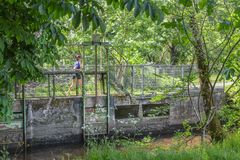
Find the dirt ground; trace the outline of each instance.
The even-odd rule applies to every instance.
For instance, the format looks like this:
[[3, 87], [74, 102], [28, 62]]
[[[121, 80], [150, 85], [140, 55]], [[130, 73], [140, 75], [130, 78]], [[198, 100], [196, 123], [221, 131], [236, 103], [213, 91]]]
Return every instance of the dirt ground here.
[[[201, 136], [191, 136], [189, 137], [184, 139], [178, 139], [174, 137], [167, 137], [154, 140], [147, 145], [147, 148], [150, 149], [154, 149], [158, 148], [169, 149], [171, 147], [177, 146], [181, 147], [182, 146], [191, 148], [196, 147], [200, 145], [202, 141], [201, 140]], [[210, 137], [208, 136], [207, 135], [204, 142], [207, 143], [211, 143]]]

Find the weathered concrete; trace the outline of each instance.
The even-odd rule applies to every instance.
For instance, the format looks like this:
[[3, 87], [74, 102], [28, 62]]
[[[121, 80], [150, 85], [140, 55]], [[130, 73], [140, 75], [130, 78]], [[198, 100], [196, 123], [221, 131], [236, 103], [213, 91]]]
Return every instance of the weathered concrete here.
[[31, 100], [27, 102], [28, 107], [27, 134], [28, 139], [34, 144], [56, 143], [80, 141], [81, 139], [80, 135], [81, 131], [81, 117], [80, 113], [81, 108], [80, 105], [81, 103], [79, 98], [75, 98], [71, 99], [56, 99], [54, 100], [50, 99], [40, 100], [42, 101], [35, 100]]
[[[86, 104], [85, 125], [83, 125], [82, 118], [82, 97], [75, 97], [48, 99], [32, 99], [26, 100], [27, 108], [27, 136], [28, 144], [32, 146], [39, 145], [62, 143], [78, 143], [82, 141], [82, 128], [86, 129], [86, 134], [92, 135], [101, 134], [106, 134], [107, 128], [106, 96], [100, 96], [98, 99], [98, 104], [97, 109], [93, 107], [95, 101], [95, 97], [86, 97]], [[110, 121], [109, 128], [112, 133], [134, 133], [136, 134], [142, 132], [160, 132], [158, 133], [168, 132], [171, 126], [181, 125], [184, 120], [188, 120], [190, 123], [194, 123], [198, 121], [192, 106], [198, 107], [198, 103], [201, 111], [202, 101], [198, 99], [199, 90], [194, 90], [190, 93], [193, 104], [191, 102], [187, 94], [177, 98], [171, 98], [171, 95], [167, 98], [159, 102], [152, 103], [149, 98], [143, 98], [135, 99], [135, 101], [132, 105], [129, 97], [123, 96], [111, 96], [110, 107]], [[0, 143], [17, 143], [21, 141], [22, 137], [21, 125], [17, 127], [9, 128], [0, 127]], [[215, 90], [214, 97], [215, 101], [218, 102], [223, 98], [223, 90]], [[19, 101], [15, 101], [14, 111], [20, 111], [21, 109]]]

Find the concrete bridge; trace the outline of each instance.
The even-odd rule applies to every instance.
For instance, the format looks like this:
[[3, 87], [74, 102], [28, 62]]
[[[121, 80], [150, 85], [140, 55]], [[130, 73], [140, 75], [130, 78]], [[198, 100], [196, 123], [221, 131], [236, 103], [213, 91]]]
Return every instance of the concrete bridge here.
[[[30, 146], [65, 143], [78, 143], [83, 142], [85, 138], [95, 135], [131, 134], [151, 134], [155, 133], [162, 134], [174, 133], [178, 127], [186, 120], [190, 123], [195, 123], [198, 121], [192, 105], [198, 106], [199, 94], [199, 90], [191, 90], [190, 94], [192, 99], [193, 104], [191, 103], [188, 95], [184, 94], [180, 97], [176, 98], [170, 95], [163, 100], [154, 103], [150, 101], [150, 98], [136, 98], [133, 103], [128, 96], [110, 96], [111, 101], [109, 110], [109, 114], [107, 111], [108, 109], [106, 105], [107, 97], [105, 96], [99, 96], [98, 106], [94, 108], [95, 96], [90, 96], [86, 97], [85, 111], [83, 111], [82, 101], [83, 101], [82, 97], [49, 98], [32, 98], [26, 100], [26, 136], [26, 141], [29, 147]], [[10, 126], [1, 124], [0, 135], [0, 140], [1, 144], [18, 144], [22, 141], [24, 133], [22, 129], [22, 117], [18, 117]], [[214, 98], [217, 103], [223, 98], [223, 89], [216, 89], [214, 93]], [[21, 100], [16, 100], [14, 106], [14, 112], [21, 112]], [[199, 107], [201, 111], [201, 99]]]
[[[88, 138], [92, 136], [122, 134], [151, 134], [155, 133], [160, 134], [166, 134], [175, 132], [178, 127], [186, 120], [190, 123], [196, 123], [198, 120], [194, 111], [194, 107], [201, 112], [202, 108], [202, 100], [199, 96], [199, 89], [195, 85], [191, 85], [189, 94], [180, 84], [181, 79], [189, 73], [189, 66], [136, 65], [129, 66], [113, 67], [106, 72], [99, 69], [99, 72], [85, 71], [81, 72], [83, 80], [83, 85], [79, 92], [77, 86], [70, 96], [65, 96], [64, 93], [74, 71], [52, 71], [45, 72], [46, 79], [40, 82], [32, 82], [24, 86], [22, 91], [20, 87], [16, 86], [15, 99], [13, 109], [14, 113], [14, 118], [11, 124], [0, 123], [0, 144], [7, 144], [10, 146], [25, 144], [25, 146], [33, 146], [50, 144], [69, 143], [78, 143], [83, 142]], [[224, 97], [223, 87], [217, 87], [214, 91], [214, 99], [216, 103], [216, 107], [220, 107], [220, 102]], [[160, 92], [166, 88], [172, 89], [161, 98], [153, 101], [154, 97], [160, 95], [164, 95]], [[80, 97], [78, 93], [82, 93]]]

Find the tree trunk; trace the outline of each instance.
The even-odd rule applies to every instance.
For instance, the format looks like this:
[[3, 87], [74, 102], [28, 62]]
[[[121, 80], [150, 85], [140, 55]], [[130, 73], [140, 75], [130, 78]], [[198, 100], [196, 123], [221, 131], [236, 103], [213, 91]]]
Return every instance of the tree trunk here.
[[170, 60], [172, 65], [176, 65], [179, 61], [179, 52], [177, 50], [176, 46], [174, 44], [170, 44], [169, 46], [170, 56]]
[[[200, 33], [198, 27], [196, 23], [195, 15], [191, 16], [190, 24], [192, 35], [193, 33], [195, 53], [197, 61], [197, 65], [199, 73], [200, 83], [200, 90], [203, 101], [204, 112], [205, 112], [207, 118], [206, 119], [210, 116], [211, 111], [214, 107], [213, 98], [211, 95], [211, 91], [212, 89], [210, 84], [209, 75], [209, 68], [207, 59], [207, 55], [208, 54], [203, 51], [203, 45]], [[209, 124], [208, 129], [210, 135], [212, 139], [217, 141], [222, 140], [223, 136], [223, 131], [221, 126], [220, 121], [215, 114], [213, 118]]]

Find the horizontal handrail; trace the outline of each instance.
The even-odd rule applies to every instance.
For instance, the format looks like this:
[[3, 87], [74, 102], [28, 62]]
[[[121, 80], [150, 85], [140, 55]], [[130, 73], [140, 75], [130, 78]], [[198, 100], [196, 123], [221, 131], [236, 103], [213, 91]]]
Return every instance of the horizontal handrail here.
[[[191, 65], [178, 65], [162, 64], [120, 64], [116, 65], [109, 65], [109, 67], [139, 67], [146, 66], [161, 67], [191, 67]], [[85, 68], [90, 67], [95, 67], [95, 65], [87, 65], [86, 63]], [[96, 65], [98, 66], [107, 67], [107, 65]], [[65, 65], [67, 66], [61, 66], [63, 67], [69, 66], [68, 67], [72, 66], [70, 65]], [[196, 65], [192, 66], [195, 67], [196, 67]], [[61, 67], [59, 68], [61, 69]]]
[[45, 71], [44, 74], [47, 75], [51, 75], [66, 74], [71, 74], [80, 73], [82, 76], [84, 72], [85, 75], [93, 75], [97, 73], [98, 74], [107, 74], [107, 72], [105, 71], [100, 71], [96, 72], [92, 71], [85, 71], [87, 72], [81, 71], [61, 71], [55, 70], [57, 71]]

